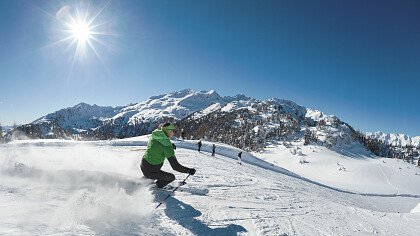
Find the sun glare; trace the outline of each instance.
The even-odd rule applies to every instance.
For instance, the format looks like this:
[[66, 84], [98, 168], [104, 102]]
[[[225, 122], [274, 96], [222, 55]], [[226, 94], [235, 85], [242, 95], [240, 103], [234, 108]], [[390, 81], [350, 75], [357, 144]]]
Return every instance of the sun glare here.
[[110, 46], [108, 43], [108, 37], [117, 36], [110, 28], [112, 21], [108, 19], [106, 15], [103, 14], [111, 0], [107, 1], [107, 3], [100, 7], [94, 6], [93, 0], [91, 1], [86, 1], [73, 5], [65, 5], [58, 10], [55, 15], [49, 13], [41, 9], [42, 12], [53, 18], [54, 36], [57, 40], [46, 45], [45, 48], [55, 46], [66, 53], [71, 52], [69, 59], [71, 60], [70, 71], [70, 75], [78, 59], [83, 60], [85, 64], [94, 57], [109, 71], [108, 67], [105, 64], [101, 55], [101, 50], [107, 50]]
[[77, 22], [73, 22], [73, 23], [69, 25], [70, 31], [70, 33], [73, 39], [75, 39], [79, 42], [77, 43], [84, 43], [92, 38], [92, 32], [88, 24], [88, 23], [81, 21]]

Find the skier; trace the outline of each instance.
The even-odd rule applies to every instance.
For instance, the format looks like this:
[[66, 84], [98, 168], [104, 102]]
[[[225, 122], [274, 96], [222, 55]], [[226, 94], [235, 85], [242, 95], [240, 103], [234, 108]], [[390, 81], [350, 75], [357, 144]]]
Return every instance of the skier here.
[[198, 145], [198, 152], [201, 152], [202, 143], [201, 140], [199, 140]]
[[181, 137], [184, 141], [185, 139], [185, 132], [183, 128], [181, 131]]
[[241, 163], [241, 159], [242, 151], [238, 153], [238, 164], [239, 164], [243, 165]]
[[211, 156], [215, 156], [215, 152], [216, 146], [214, 143], [212, 147], [212, 152]]
[[184, 173], [187, 173], [191, 175], [194, 175], [196, 171], [194, 168], [188, 168], [179, 164], [175, 156], [174, 146], [170, 140], [174, 133], [175, 126], [170, 123], [165, 123], [162, 128], [153, 131], [148, 143], [147, 149], [144, 155], [140, 166], [141, 170], [146, 178], [151, 179], [156, 179], [155, 185], [159, 188], [171, 189], [173, 186], [167, 185], [175, 180], [174, 174], [162, 171], [161, 168], [165, 160], [167, 158], [173, 170]]

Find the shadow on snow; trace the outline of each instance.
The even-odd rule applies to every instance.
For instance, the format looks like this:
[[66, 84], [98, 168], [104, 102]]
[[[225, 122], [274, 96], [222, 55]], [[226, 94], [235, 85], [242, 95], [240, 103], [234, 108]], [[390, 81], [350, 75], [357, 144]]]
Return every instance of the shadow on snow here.
[[247, 232], [245, 228], [242, 226], [234, 224], [230, 224], [224, 227], [218, 228], [211, 228], [203, 222], [200, 221], [195, 218], [203, 214], [191, 206], [173, 197], [171, 197], [166, 200], [166, 208], [164, 211], [167, 216], [171, 219], [175, 221], [180, 225], [185, 228], [189, 230], [196, 235], [236, 235], [240, 232]]

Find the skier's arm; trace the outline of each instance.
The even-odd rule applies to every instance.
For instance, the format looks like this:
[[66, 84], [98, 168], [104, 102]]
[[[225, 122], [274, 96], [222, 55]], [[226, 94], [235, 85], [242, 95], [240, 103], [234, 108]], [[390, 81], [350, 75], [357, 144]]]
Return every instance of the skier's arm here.
[[168, 160], [173, 170], [174, 169], [176, 171], [184, 173], [188, 173], [190, 172], [190, 168], [188, 168], [184, 166], [181, 165], [177, 160], [175, 156], [171, 156], [173, 157], [169, 157]]

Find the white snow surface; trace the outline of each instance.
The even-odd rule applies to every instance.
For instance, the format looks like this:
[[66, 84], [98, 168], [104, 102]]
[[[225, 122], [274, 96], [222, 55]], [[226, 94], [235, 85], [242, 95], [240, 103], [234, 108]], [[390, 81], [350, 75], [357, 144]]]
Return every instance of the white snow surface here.
[[[138, 167], [149, 136], [143, 136], [121, 140], [86, 142], [51, 140], [16, 141], [0, 146], [0, 235], [235, 235], [420, 235], [420, 202], [419, 175], [413, 175], [415, 166], [406, 170], [404, 163], [394, 162], [390, 159], [381, 159], [363, 156], [363, 152], [356, 152], [361, 156], [346, 156], [342, 153], [315, 146], [300, 147], [296, 142], [290, 146], [274, 145], [262, 153], [243, 153], [241, 166], [236, 161], [239, 149], [216, 142], [216, 157], [210, 157], [211, 143], [203, 141], [202, 153], [196, 152], [196, 140], [174, 140], [178, 160], [183, 165], [196, 168], [198, 172], [187, 180], [189, 186], [208, 189], [210, 194], [203, 196], [180, 192], [169, 198], [159, 209], [153, 210], [163, 196], [151, 192], [144, 181], [139, 179], [142, 175]], [[176, 175], [177, 180], [183, 179], [186, 175], [172, 170], [166, 161], [163, 169]], [[298, 147], [302, 156], [292, 155], [290, 150]], [[299, 164], [297, 160], [305, 156], [307, 163]], [[344, 166], [346, 171], [336, 172], [338, 165]]]
[[272, 145], [267, 147], [263, 153], [257, 153], [258, 157], [277, 166], [283, 167], [301, 176], [329, 186], [345, 190], [362, 193], [371, 194], [406, 195], [420, 195], [420, 168], [398, 159], [393, 159], [377, 157], [365, 150], [362, 145], [355, 143], [342, 149], [335, 150], [331, 150], [323, 146], [312, 145], [304, 146], [302, 142], [291, 142], [287, 146], [281, 145]]

